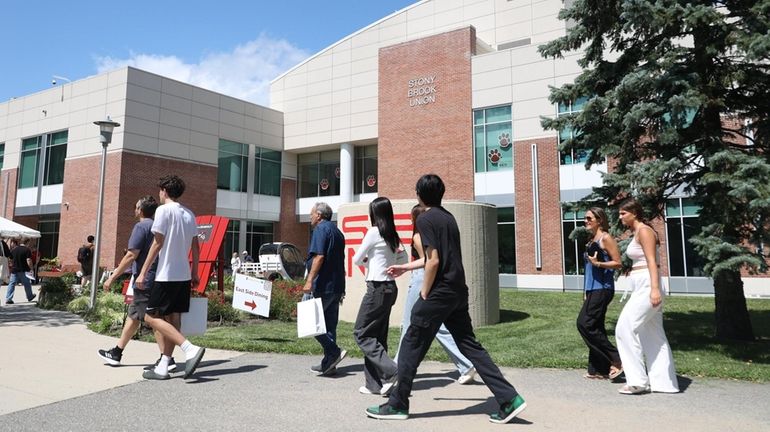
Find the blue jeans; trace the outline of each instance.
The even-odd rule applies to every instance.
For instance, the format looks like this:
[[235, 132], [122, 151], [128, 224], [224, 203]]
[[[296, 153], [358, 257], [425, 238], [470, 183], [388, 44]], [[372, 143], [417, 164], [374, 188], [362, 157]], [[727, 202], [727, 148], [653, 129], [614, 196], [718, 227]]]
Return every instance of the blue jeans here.
[[24, 287], [28, 301], [31, 301], [35, 295], [32, 290], [31, 284], [29, 280], [26, 276], [25, 272], [12, 272], [10, 275], [9, 282], [6, 295], [6, 300], [12, 300], [15, 292], [15, 285], [20, 281]]
[[[398, 358], [402, 342], [405, 334], [411, 323], [411, 317], [412, 309], [420, 296], [420, 292], [424, 276], [424, 269], [417, 269], [412, 271], [410, 283], [405, 302], [405, 306], [399, 343], [399, 352], [396, 353], [393, 360], [398, 363]], [[459, 350], [454, 339], [446, 327], [442, 323], [435, 338], [444, 349], [452, 362], [453, 362], [461, 375], [466, 374], [473, 365]]]
[[[342, 297], [342, 293], [328, 293], [330, 294], [315, 295], [314, 297], [322, 299], [322, 303], [327, 333], [314, 337], [324, 349], [324, 356], [321, 365], [323, 370], [340, 355], [341, 350], [336, 343], [336, 333], [338, 322], [340, 301]], [[304, 295], [303, 300], [313, 298], [308, 295]]]

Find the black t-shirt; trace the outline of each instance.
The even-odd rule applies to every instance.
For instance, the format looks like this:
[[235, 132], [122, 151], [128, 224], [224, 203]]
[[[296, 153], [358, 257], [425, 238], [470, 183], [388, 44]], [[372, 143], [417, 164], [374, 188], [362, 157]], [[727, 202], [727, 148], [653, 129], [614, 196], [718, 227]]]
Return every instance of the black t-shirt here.
[[458, 226], [454, 216], [442, 207], [434, 207], [419, 216], [417, 220], [417, 229], [420, 234], [424, 252], [430, 247], [438, 251], [439, 261], [439, 268], [431, 290], [450, 290], [456, 292], [467, 291], [466, 283], [461, 251], [460, 234]]
[[30, 249], [23, 245], [19, 245], [11, 250], [12, 264], [13, 268], [13, 272], [27, 272], [31, 270], [27, 262], [27, 259], [31, 259], [31, 253]]

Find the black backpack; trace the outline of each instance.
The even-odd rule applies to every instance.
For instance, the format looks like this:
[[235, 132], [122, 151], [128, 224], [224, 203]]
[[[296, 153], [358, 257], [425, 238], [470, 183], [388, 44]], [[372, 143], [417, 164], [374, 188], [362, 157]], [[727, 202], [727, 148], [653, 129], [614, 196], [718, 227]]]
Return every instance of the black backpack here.
[[91, 255], [91, 251], [90, 247], [86, 246], [83, 246], [78, 249], [77, 257], [77, 261], [80, 263], [84, 263], [88, 261]]

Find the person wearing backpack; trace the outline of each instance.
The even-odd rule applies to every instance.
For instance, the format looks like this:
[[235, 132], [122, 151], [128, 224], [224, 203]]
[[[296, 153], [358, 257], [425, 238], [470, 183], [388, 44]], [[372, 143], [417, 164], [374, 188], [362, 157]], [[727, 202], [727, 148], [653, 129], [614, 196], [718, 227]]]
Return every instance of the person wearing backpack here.
[[91, 278], [93, 262], [94, 236], [90, 234], [87, 238], [87, 242], [78, 249], [77, 260], [81, 265], [82, 279], [82, 284], [83, 286], [87, 285]]

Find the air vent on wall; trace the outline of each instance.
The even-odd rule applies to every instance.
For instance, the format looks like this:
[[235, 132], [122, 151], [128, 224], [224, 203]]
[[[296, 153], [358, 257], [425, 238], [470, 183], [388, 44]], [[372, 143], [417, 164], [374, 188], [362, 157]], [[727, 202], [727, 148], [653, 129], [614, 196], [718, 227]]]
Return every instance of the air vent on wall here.
[[514, 41], [505, 43], [498, 45], [498, 50], [502, 50], [509, 49], [517, 47], [529, 45], [531, 42], [531, 38], [525, 38], [518, 40]]

